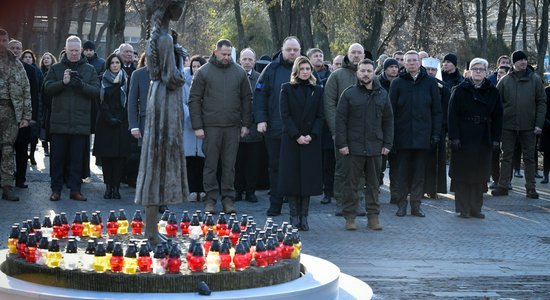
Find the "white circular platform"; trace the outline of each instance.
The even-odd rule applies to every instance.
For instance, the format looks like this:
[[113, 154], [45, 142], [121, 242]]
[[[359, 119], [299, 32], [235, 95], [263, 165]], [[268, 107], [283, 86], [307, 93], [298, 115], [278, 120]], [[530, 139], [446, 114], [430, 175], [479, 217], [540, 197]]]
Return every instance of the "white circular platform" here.
[[[285, 283], [260, 288], [215, 292], [208, 296], [202, 296], [197, 293], [118, 293], [89, 291], [45, 286], [17, 279], [0, 272], [0, 300], [55, 299], [128, 299], [135, 300], [142, 299], [146, 300], [159, 299], [165, 300], [180, 299], [284, 299], [313, 299], [317, 300], [348, 299], [371, 299], [373, 294], [372, 290], [366, 283], [351, 276], [341, 273], [339, 268], [330, 262], [310, 255], [301, 254], [301, 262], [306, 269], [306, 274], [298, 279]], [[0, 255], [0, 264], [5, 261], [7, 250], [1, 250]]]

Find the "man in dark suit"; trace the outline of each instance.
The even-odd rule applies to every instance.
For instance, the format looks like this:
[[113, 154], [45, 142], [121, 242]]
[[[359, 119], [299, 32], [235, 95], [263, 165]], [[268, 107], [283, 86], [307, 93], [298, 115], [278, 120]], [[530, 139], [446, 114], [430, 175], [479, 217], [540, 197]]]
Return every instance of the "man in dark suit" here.
[[[240, 139], [235, 168], [235, 201], [242, 201], [243, 192], [245, 192], [245, 200], [249, 202], [258, 202], [257, 198], [254, 194], [260, 173], [262, 146], [263, 148], [263, 136], [252, 126], [248, 135]], [[245, 48], [240, 53], [240, 64], [247, 73], [251, 88], [255, 87], [260, 73], [254, 70], [256, 55], [253, 49], [249, 48]]]

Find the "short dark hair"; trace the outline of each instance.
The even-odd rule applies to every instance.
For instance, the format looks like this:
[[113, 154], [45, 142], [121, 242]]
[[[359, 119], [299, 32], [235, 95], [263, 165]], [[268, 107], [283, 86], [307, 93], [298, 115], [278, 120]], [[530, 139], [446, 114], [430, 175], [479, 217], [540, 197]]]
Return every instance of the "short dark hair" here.
[[402, 55], [406, 54], [402, 51], [395, 51], [392, 55], [392, 57], [395, 57], [397, 55]]
[[507, 74], [509, 72], [510, 68], [509, 66], [500, 66], [499, 69], [504, 69], [506, 72]]
[[116, 58], [118, 59], [122, 66], [122, 60], [120, 56], [120, 55], [114, 53], [110, 55], [109, 55], [106, 60], [105, 65], [105, 69], [110, 71], [110, 65], [113, 59]]
[[367, 65], [369, 64], [373, 66], [374, 69], [376, 67], [374, 61], [368, 58], [366, 58], [362, 60], [358, 63], [358, 68], [361, 65]]
[[311, 48], [307, 50], [306, 54], [308, 58], [312, 55], [316, 53], [319, 53], [324, 54], [322, 50], [318, 48]]
[[4, 29], [0, 27], [0, 36], [6, 36], [10, 37], [9, 36], [8, 32]]
[[220, 39], [216, 44], [216, 49], [220, 49], [224, 46], [229, 47], [233, 47], [231, 42], [229, 40], [225, 39]]

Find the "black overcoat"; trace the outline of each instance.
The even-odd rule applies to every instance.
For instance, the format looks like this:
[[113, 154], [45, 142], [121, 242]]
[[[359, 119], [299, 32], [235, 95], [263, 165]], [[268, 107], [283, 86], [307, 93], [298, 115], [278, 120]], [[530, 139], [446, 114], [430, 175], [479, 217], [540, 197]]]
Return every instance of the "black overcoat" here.
[[[281, 193], [286, 196], [309, 196], [322, 194], [322, 163], [321, 134], [324, 120], [323, 113], [323, 88], [304, 83], [294, 84], [286, 83], [281, 86], [280, 105], [281, 116], [283, 123], [283, 132], [281, 140], [279, 171], [279, 184]], [[306, 145], [298, 144], [297, 139], [301, 136], [311, 135], [312, 141]]]
[[486, 183], [489, 178], [491, 163], [492, 143], [501, 141], [503, 113], [499, 92], [489, 80], [485, 79], [480, 87], [476, 88], [470, 79], [466, 79], [453, 89], [449, 105], [448, 117], [449, 141], [460, 140], [461, 146], [459, 150], [453, 150], [451, 154], [450, 176], [452, 180], [467, 183]]
[[[539, 150], [544, 153], [549, 152], [550, 154], [550, 108], [548, 104], [547, 105], [547, 108], [545, 120], [542, 133], [540, 139]], [[546, 95], [547, 99], [547, 104], [550, 101], [550, 87], [546, 87], [545, 90]]]
[[[120, 84], [115, 84], [104, 89], [104, 99], [101, 104], [97, 118], [93, 152], [94, 156], [101, 157], [126, 157], [129, 155], [131, 138], [128, 127], [128, 114], [126, 108], [122, 105], [120, 97], [123, 95], [120, 91]], [[121, 120], [119, 124], [114, 124], [113, 119]]]

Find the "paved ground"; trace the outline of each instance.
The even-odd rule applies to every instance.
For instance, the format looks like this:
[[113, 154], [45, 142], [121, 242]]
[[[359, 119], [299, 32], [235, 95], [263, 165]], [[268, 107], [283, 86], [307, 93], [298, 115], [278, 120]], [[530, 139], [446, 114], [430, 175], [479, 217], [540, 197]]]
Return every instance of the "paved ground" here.
[[[388, 185], [383, 185], [380, 196], [382, 204], [381, 221], [385, 229], [380, 232], [367, 231], [365, 218], [358, 220], [359, 230], [355, 232], [343, 231], [344, 219], [334, 216], [335, 204], [321, 205], [319, 196], [312, 200], [310, 215], [310, 231], [301, 233], [304, 246], [304, 252], [324, 258], [338, 265], [342, 271], [365, 281], [373, 288], [376, 299], [550, 299], [550, 187], [538, 184], [541, 199], [533, 200], [524, 197], [523, 179], [514, 179], [514, 190], [509, 196], [496, 198], [486, 194], [484, 208], [487, 218], [483, 220], [457, 218], [454, 213], [453, 195], [443, 195], [439, 200], [424, 200], [425, 218], [410, 217], [399, 218], [394, 215], [396, 208], [389, 204]], [[0, 201], [0, 237], [0, 247], [5, 248], [10, 224], [37, 216], [41, 218], [52, 211], [58, 212], [65, 211], [71, 220], [76, 210], [100, 210], [106, 213], [111, 209], [125, 208], [129, 218], [139, 206], [133, 204], [134, 189], [122, 187], [123, 200], [102, 200], [103, 188], [100, 170], [94, 166], [93, 175], [83, 186], [83, 193], [90, 199], [86, 202], [69, 201], [68, 191], [64, 189], [61, 202], [48, 201], [50, 191], [47, 162], [41, 152], [37, 152], [38, 166], [30, 168], [28, 176], [29, 189], [15, 189], [22, 201], [15, 203]], [[259, 224], [263, 224], [268, 203], [267, 192], [258, 191], [259, 203], [237, 202], [238, 212], [252, 214]], [[169, 207], [178, 212], [203, 208], [200, 203], [187, 203]], [[288, 207], [284, 206], [284, 216], [273, 218], [280, 223], [288, 217]]]

